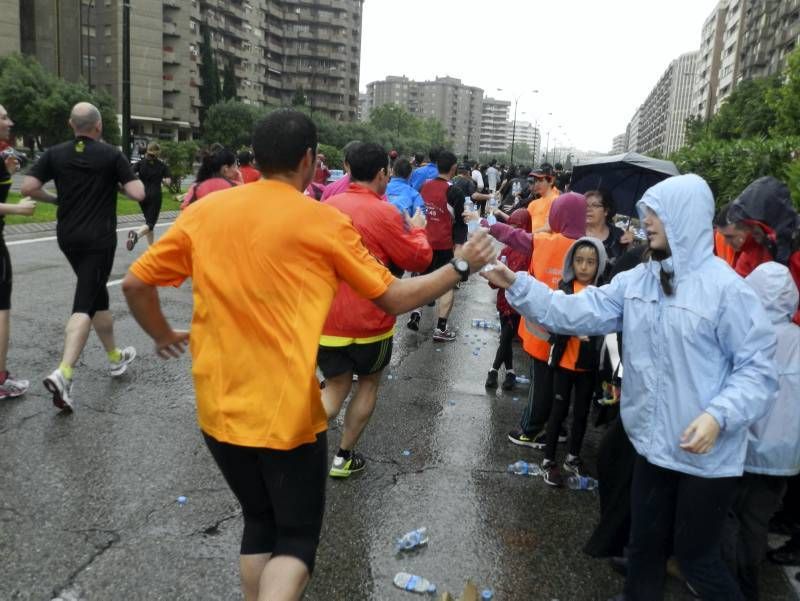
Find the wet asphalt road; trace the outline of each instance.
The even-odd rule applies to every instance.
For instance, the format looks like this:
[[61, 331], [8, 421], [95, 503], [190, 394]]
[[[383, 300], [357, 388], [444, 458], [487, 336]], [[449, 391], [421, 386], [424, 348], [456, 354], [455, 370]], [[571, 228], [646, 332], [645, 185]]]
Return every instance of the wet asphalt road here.
[[[59, 363], [65, 321], [71, 305], [74, 277], [53, 240], [10, 246], [15, 275], [10, 370], [34, 382], [26, 398], [0, 403], [0, 601], [11, 600], [218, 600], [239, 599], [237, 556], [242, 521], [238, 507], [207, 452], [195, 422], [189, 358], [165, 363], [154, 355], [151, 344], [127, 312], [118, 284], [110, 289], [119, 345], [136, 345], [140, 356], [124, 377], [113, 381], [107, 376], [105, 356], [97, 339], [92, 336], [76, 371], [77, 412], [65, 416], [54, 410], [40, 380]], [[504, 436], [515, 424], [528, 392], [523, 388], [504, 394], [487, 394], [482, 384], [495, 350], [496, 333], [469, 328], [471, 317], [493, 318], [495, 294], [478, 278], [458, 292], [452, 323], [461, 329], [457, 343], [434, 345], [429, 336], [434, 317], [428, 308], [420, 335], [407, 331], [401, 320], [391, 365], [386, 371], [376, 411], [358, 449], [370, 460], [366, 472], [346, 481], [328, 481], [326, 519], [314, 577], [305, 598], [312, 600], [409, 600], [415, 597], [392, 587], [392, 576], [402, 570], [422, 575], [457, 595], [468, 578], [495, 591], [497, 600], [603, 601], [620, 590], [623, 581], [604, 564], [580, 552], [598, 516], [596, 495], [547, 488], [541, 480], [510, 476], [504, 470], [515, 459], [540, 460], [538, 452], [510, 446]], [[161, 291], [165, 312], [176, 327], [189, 324], [191, 296], [186, 287]], [[403, 559], [393, 556], [392, 538], [423, 524], [429, 528], [430, 546]], [[764, 574], [765, 601], [795, 599], [783, 573], [768, 565]], [[133, 257], [122, 247], [123, 231], [111, 281], [122, 278]], [[590, 428], [583, 455], [591, 468], [601, 432]], [[691, 599], [672, 581], [666, 598], [672, 601]], [[339, 425], [334, 423], [328, 436], [331, 452], [338, 443]], [[182, 494], [189, 500], [182, 508], [175, 500]]]

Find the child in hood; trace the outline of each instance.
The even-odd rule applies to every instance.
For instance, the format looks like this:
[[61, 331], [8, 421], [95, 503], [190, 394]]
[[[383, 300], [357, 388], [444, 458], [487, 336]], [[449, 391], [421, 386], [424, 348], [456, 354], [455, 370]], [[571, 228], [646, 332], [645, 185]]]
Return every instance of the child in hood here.
[[[553, 403], [547, 424], [545, 442], [545, 457], [543, 462], [544, 480], [548, 485], [558, 487], [563, 486], [563, 479], [555, 458], [559, 434], [563, 423], [569, 412], [571, 398], [574, 391], [573, 423], [570, 430], [569, 451], [563, 466], [565, 471], [578, 475], [583, 475], [582, 463], [579, 456], [587, 425], [588, 417], [594, 390], [602, 336], [573, 336], [554, 334], [550, 338], [551, 348], [548, 364], [553, 371]], [[567, 252], [563, 262], [562, 277], [558, 284], [558, 289], [567, 295], [580, 293], [589, 286], [597, 286], [606, 268], [607, 256], [602, 242], [592, 237], [581, 237], [573, 243]]]
[[[513, 310], [505, 298], [505, 289], [498, 289], [496, 306], [500, 315], [501, 329], [500, 340], [494, 362], [487, 376], [485, 388], [496, 388], [498, 384], [498, 371], [502, 365], [505, 365], [506, 373], [502, 385], [503, 390], [512, 390], [516, 383], [516, 377], [513, 365], [513, 351], [512, 344], [519, 326], [520, 318], [519, 314]], [[505, 245], [498, 258], [514, 271], [526, 271], [530, 260], [530, 255]], [[525, 209], [518, 209], [512, 213], [508, 220], [508, 225], [531, 233], [531, 221], [529, 212]], [[489, 284], [493, 289], [498, 287]]]

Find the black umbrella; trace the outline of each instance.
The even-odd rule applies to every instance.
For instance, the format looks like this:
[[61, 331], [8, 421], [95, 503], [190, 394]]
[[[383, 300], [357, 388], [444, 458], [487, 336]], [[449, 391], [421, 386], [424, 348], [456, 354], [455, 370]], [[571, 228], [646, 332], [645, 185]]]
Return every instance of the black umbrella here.
[[584, 193], [590, 190], [602, 188], [608, 190], [614, 198], [617, 213], [630, 216], [636, 216], [635, 206], [647, 189], [666, 178], [681, 174], [671, 161], [656, 159], [635, 153], [626, 153], [598, 158], [576, 166], [573, 169], [570, 189], [575, 192]]

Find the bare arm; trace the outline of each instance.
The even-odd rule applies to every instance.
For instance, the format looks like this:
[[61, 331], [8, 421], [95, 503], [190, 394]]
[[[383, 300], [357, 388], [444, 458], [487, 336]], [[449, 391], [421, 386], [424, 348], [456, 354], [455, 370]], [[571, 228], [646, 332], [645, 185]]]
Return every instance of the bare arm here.
[[189, 332], [173, 330], [167, 321], [161, 308], [159, 296], [156, 287], [146, 283], [128, 271], [123, 281], [122, 289], [132, 314], [144, 331], [155, 341], [157, 353], [163, 358], [177, 357], [185, 351], [186, 344], [189, 338]]
[[121, 187], [123, 194], [130, 199], [141, 203], [145, 198], [145, 189], [143, 183], [138, 178], [125, 184]]
[[16, 204], [12, 204], [0, 203], [0, 215], [17, 215], [28, 216], [33, 215], [36, 206], [36, 202], [27, 197], [22, 199]]
[[21, 194], [32, 198], [36, 200], [52, 204], [57, 204], [57, 197], [47, 192], [43, 188], [43, 182], [32, 176], [26, 176], [23, 181], [21, 188]]

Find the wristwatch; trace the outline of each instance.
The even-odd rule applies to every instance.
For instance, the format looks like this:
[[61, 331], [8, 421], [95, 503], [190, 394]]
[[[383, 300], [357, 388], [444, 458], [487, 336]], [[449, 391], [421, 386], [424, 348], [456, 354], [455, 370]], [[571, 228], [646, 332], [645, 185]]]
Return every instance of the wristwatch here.
[[452, 259], [449, 263], [456, 271], [460, 275], [462, 283], [468, 280], [470, 273], [469, 265], [467, 261], [461, 258], [456, 257]]

